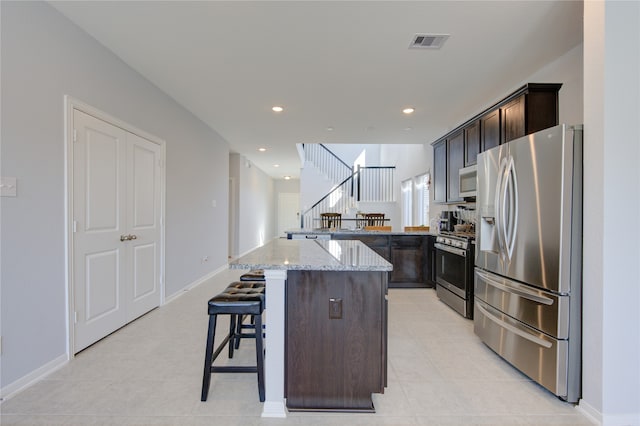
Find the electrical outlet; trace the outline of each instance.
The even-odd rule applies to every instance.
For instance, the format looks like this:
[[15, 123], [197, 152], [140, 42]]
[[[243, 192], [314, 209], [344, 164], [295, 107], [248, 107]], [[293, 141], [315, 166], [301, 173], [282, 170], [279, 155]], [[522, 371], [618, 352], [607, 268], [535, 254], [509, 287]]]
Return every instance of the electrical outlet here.
[[330, 298], [329, 301], [329, 318], [332, 319], [341, 319], [342, 317], [342, 299], [340, 298]]

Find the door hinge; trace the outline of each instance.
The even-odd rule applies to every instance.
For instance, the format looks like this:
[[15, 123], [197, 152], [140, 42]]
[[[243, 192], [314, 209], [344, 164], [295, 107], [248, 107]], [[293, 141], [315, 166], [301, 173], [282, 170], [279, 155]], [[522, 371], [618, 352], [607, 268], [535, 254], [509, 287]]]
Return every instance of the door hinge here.
[[77, 142], [77, 130], [75, 129], [73, 129], [73, 142]]
[[78, 232], [77, 231], [77, 221], [75, 220], [73, 220], [72, 231], [74, 233]]
[[77, 324], [78, 322], [78, 316], [77, 311], [74, 311], [74, 324]]

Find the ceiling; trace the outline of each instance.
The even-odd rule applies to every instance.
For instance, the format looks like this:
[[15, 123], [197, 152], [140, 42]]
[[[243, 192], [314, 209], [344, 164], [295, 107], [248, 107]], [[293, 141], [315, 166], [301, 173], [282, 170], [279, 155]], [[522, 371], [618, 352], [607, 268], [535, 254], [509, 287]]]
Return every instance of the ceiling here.
[[[240, 153], [272, 177], [299, 176], [300, 163], [296, 143], [429, 143], [518, 87], [528, 76], [582, 42], [582, 1], [552, 1], [235, 1], [90, 1], [50, 2], [53, 6], [218, 133], [228, 142], [232, 152]], [[408, 48], [416, 33], [451, 35], [440, 50]], [[416, 108], [412, 116], [401, 113], [407, 105]], [[275, 114], [270, 107], [281, 104], [285, 111]]]

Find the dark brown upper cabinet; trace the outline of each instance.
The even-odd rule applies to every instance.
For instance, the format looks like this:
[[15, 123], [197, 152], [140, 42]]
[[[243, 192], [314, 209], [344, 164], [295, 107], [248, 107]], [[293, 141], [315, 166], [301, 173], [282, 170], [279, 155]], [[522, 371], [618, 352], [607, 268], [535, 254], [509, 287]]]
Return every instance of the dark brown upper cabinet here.
[[459, 169], [477, 163], [477, 154], [512, 140], [558, 124], [558, 92], [563, 84], [539, 83], [528, 83], [495, 104], [465, 122], [432, 144], [434, 151], [434, 202], [451, 203], [463, 201], [458, 192]]
[[447, 183], [447, 202], [454, 202], [463, 201], [463, 198], [459, 194], [459, 170], [464, 167], [464, 153], [465, 149], [464, 142], [464, 131], [460, 131], [447, 139], [447, 174], [448, 178]]
[[505, 143], [523, 136], [526, 134], [525, 129], [525, 96], [523, 95], [518, 97], [500, 108], [502, 119], [501, 143]]
[[433, 145], [434, 164], [433, 167], [433, 179], [434, 185], [433, 184], [434, 202], [439, 203], [443, 203], [447, 201], [447, 147], [446, 140], [440, 140]]
[[480, 117], [480, 128], [481, 132], [480, 143], [480, 153], [499, 145], [500, 143], [500, 109], [496, 109]]
[[464, 167], [468, 167], [477, 163], [477, 156], [480, 151], [480, 121], [476, 120], [464, 128]]

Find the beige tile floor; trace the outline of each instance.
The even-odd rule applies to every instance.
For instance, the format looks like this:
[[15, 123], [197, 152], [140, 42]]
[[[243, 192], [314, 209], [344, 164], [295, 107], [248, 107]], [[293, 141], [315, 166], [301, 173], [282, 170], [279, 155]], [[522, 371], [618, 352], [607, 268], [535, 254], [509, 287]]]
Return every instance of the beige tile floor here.
[[[200, 402], [200, 392], [207, 321], [206, 301], [240, 275], [239, 271], [225, 271], [168, 304], [153, 311], [80, 353], [64, 367], [4, 402], [0, 407], [0, 425], [243, 425], [493, 425], [562, 425], [589, 426], [593, 424], [572, 405], [562, 402], [508, 365], [480, 342], [473, 333], [472, 324], [438, 301], [432, 289], [392, 289], [389, 293], [389, 381], [385, 395], [374, 395], [376, 414], [290, 413], [286, 419], [261, 418], [262, 405], [258, 400], [256, 379], [254, 374], [217, 374], [213, 376], [208, 401]], [[244, 341], [234, 361], [251, 363], [254, 352], [253, 341]]]

